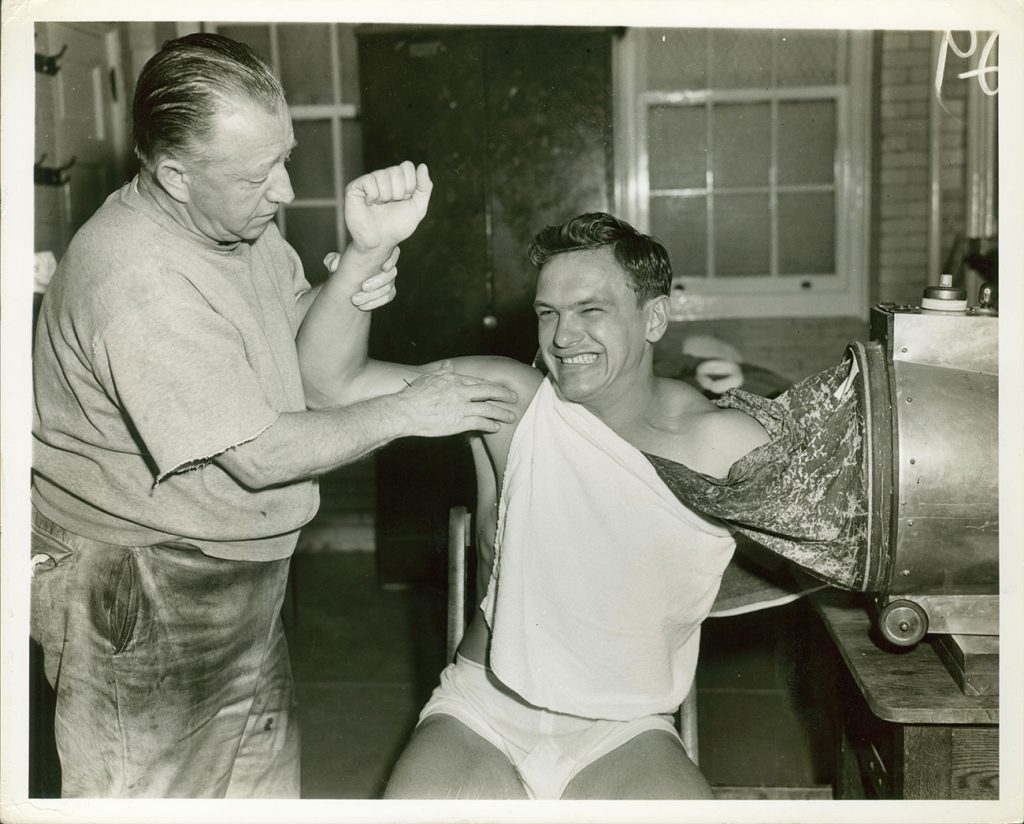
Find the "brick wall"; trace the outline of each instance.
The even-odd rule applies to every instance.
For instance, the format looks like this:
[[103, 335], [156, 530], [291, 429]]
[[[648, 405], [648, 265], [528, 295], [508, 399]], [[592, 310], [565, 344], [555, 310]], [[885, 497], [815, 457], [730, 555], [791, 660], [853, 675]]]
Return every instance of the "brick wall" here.
[[876, 155], [877, 212], [875, 216], [877, 252], [876, 282], [873, 291], [881, 301], [916, 303], [928, 279], [929, 180], [929, 107], [931, 47], [932, 35], [928, 32], [885, 32], [880, 37], [881, 53], [876, 64], [879, 68], [877, 82], [879, 109]]
[[958, 263], [964, 248], [954, 249], [958, 239], [962, 239], [966, 229], [967, 177], [967, 140], [966, 117], [968, 84], [977, 81], [960, 79], [955, 76], [966, 68], [965, 62], [949, 53], [945, 66], [941, 100], [946, 111], [939, 111], [939, 146], [940, 158], [939, 177], [941, 193], [940, 206], [940, 263], [946, 271], [956, 269], [956, 265], [950, 265], [948, 259], [951, 253], [956, 253]]
[[962, 68], [962, 60], [948, 53], [941, 99], [947, 111], [937, 110], [932, 104], [936, 67], [933, 63], [933, 32], [882, 32], [876, 38], [876, 78], [877, 114], [874, 153], [875, 214], [872, 219], [875, 267], [871, 293], [875, 301], [917, 304], [924, 286], [937, 282], [938, 271], [929, 271], [929, 227], [931, 211], [931, 117], [936, 114], [939, 137], [940, 230], [939, 269], [944, 269], [964, 221], [965, 130], [966, 83], [955, 76]]

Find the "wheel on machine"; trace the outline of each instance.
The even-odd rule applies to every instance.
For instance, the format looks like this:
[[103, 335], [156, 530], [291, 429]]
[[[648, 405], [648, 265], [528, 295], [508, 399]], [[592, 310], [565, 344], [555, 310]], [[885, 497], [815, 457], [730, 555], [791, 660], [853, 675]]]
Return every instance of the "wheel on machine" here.
[[928, 624], [927, 614], [917, 603], [901, 599], [889, 603], [881, 611], [879, 615], [879, 628], [883, 635], [889, 642], [898, 646], [913, 646], [920, 642], [927, 632]]

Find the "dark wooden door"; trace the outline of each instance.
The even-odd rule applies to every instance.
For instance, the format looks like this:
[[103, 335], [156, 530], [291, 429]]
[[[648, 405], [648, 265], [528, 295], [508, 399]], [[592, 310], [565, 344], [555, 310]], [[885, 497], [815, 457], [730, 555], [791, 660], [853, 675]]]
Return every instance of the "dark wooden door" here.
[[[611, 34], [604, 30], [532, 28], [432, 28], [365, 32], [359, 38], [365, 168], [377, 168], [407, 159], [428, 164], [435, 185], [429, 212], [414, 236], [403, 245], [398, 300], [373, 316], [372, 356], [419, 364], [459, 354], [500, 354], [528, 361], [536, 354], [536, 332], [532, 304], [536, 276], [524, 253], [537, 229], [583, 211], [608, 210], [612, 192]], [[444, 582], [447, 509], [457, 503], [473, 505], [474, 489], [469, 451], [460, 438], [398, 441], [377, 455], [377, 544], [381, 582]]]

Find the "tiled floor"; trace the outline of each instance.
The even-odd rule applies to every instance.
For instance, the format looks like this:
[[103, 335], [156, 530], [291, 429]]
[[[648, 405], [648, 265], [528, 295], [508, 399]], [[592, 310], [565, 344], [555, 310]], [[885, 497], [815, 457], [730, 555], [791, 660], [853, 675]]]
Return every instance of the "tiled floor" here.
[[[444, 592], [420, 587], [398, 590], [377, 587], [372, 553], [315, 553], [298, 553], [294, 568], [298, 609], [285, 605], [294, 671], [298, 687], [303, 735], [303, 796], [310, 798], [379, 798], [388, 774], [444, 664]], [[781, 797], [794, 792], [816, 797], [829, 796], [831, 732], [822, 698], [831, 678], [827, 670], [808, 668], [807, 646], [817, 644], [803, 606], [796, 604], [751, 615], [711, 620], [705, 626], [698, 683], [701, 768], [725, 797]]]
[[377, 586], [374, 554], [365, 552], [327, 553], [298, 553], [293, 562], [295, 604], [286, 603], [286, 624], [297, 689], [303, 738], [302, 761], [302, 795], [307, 798], [362, 799], [379, 797], [388, 775], [444, 665], [444, 593], [420, 587], [408, 589], [383, 589]]
[[776, 797], [830, 797], [834, 770], [834, 688], [836, 681], [830, 643], [813, 610], [805, 603], [800, 602], [736, 617], [707, 619], [702, 629], [701, 655], [697, 673], [700, 765], [714, 788], [729, 788], [730, 797], [758, 798], [769, 787]]

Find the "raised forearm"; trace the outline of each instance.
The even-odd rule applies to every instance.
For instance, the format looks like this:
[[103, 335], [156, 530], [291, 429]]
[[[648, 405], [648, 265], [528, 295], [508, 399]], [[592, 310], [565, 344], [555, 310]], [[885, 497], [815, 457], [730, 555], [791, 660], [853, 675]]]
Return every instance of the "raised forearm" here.
[[[343, 396], [343, 389], [366, 367], [369, 324], [368, 309], [388, 301], [395, 293], [388, 285], [384, 299], [374, 302], [354, 304], [353, 299], [364, 287], [366, 279], [379, 275], [378, 280], [385, 282], [394, 276], [393, 261], [387, 262], [397, 245], [412, 233], [425, 214], [432, 186], [426, 166], [404, 161], [398, 165], [374, 171], [356, 178], [345, 188], [345, 219], [352, 241], [343, 253], [339, 264], [306, 315], [297, 338], [300, 365], [308, 406], [315, 408]], [[380, 272], [386, 264], [390, 272]]]
[[351, 245], [342, 254], [337, 268], [322, 287], [305, 316], [296, 340], [300, 367], [307, 403], [311, 408], [317, 408], [336, 401], [341, 394], [341, 388], [355, 379], [366, 364], [371, 314], [356, 307], [352, 300], [367, 279], [380, 272], [392, 249], [360, 250]]

